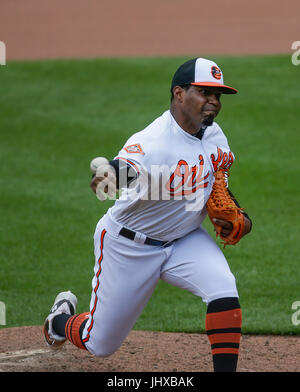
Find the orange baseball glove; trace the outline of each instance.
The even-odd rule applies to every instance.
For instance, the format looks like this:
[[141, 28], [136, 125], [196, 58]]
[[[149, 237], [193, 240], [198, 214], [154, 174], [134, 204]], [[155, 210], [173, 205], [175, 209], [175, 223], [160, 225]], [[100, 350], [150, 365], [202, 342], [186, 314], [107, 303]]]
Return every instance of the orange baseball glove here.
[[[206, 205], [209, 217], [215, 228], [216, 236], [220, 236], [223, 241], [224, 247], [227, 245], [235, 245], [241, 238], [243, 234], [245, 223], [245, 217], [242, 212], [243, 209], [237, 206], [228, 191], [227, 186], [226, 179], [229, 175], [228, 170], [220, 169], [214, 173], [215, 179], [210, 197], [209, 198]], [[221, 219], [231, 223], [233, 228], [230, 234], [225, 237], [221, 236], [222, 227], [218, 225], [214, 222], [213, 218]]]

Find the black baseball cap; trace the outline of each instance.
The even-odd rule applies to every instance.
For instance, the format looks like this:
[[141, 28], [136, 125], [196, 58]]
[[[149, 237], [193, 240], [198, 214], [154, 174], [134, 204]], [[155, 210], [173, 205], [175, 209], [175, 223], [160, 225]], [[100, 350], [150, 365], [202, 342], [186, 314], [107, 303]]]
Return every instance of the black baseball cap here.
[[221, 70], [216, 63], [210, 60], [203, 58], [196, 58], [189, 60], [180, 66], [175, 73], [172, 80], [171, 87], [171, 92], [174, 86], [180, 86], [189, 84], [199, 86], [205, 86], [216, 87], [220, 88], [221, 92], [225, 94], [236, 94], [238, 91], [232, 87], [228, 86], [224, 84], [223, 75]]

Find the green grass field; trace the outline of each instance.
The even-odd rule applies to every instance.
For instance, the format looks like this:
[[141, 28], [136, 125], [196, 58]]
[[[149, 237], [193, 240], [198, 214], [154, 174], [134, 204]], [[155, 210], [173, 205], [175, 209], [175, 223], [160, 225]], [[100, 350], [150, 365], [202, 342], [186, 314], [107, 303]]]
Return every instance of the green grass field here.
[[[1, 220], [0, 231], [0, 300], [6, 304], [6, 327], [29, 325], [41, 325], [57, 292], [67, 289], [74, 291], [79, 299], [79, 312], [88, 310], [94, 261], [93, 250], [93, 233], [98, 220], [113, 202], [99, 203], [89, 188], [90, 175], [89, 161], [96, 156], [113, 157], [131, 134], [143, 128], [169, 107], [169, 85], [174, 71], [186, 58], [133, 58], [128, 59], [99, 59], [71, 61], [10, 62], [0, 69], [1, 94], [0, 99]], [[217, 119], [227, 136], [237, 159], [231, 171], [230, 187], [253, 220], [253, 232], [234, 247], [227, 247], [224, 251], [237, 281], [243, 313], [243, 333], [300, 334], [300, 327], [292, 324], [292, 303], [300, 299], [299, 243], [300, 239], [300, 189], [298, 155], [300, 142], [299, 121], [300, 95], [300, 67], [292, 66], [289, 55], [242, 57], [212, 57], [224, 71], [226, 83], [238, 88], [239, 95], [222, 97], [223, 109]], [[205, 307], [201, 300], [189, 293], [160, 282], [134, 329], [195, 332], [204, 331]], [[210, 222], [204, 224], [212, 232]]]

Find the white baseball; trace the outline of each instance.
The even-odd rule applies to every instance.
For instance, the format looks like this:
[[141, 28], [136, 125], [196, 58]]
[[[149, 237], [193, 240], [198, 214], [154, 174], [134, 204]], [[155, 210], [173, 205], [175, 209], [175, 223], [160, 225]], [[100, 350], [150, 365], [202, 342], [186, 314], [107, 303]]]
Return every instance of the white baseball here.
[[95, 157], [90, 163], [90, 168], [92, 172], [93, 173], [95, 174], [97, 170], [97, 168], [103, 165], [109, 165], [109, 161], [104, 157]]

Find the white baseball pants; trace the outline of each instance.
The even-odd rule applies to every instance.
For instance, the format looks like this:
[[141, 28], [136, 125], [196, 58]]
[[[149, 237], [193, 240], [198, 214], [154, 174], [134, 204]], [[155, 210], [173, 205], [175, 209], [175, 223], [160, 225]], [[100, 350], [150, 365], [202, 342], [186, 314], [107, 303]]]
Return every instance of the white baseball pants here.
[[90, 315], [84, 330], [82, 338], [88, 351], [97, 356], [108, 356], [117, 350], [129, 333], [151, 296], [160, 278], [170, 284], [187, 290], [200, 297], [206, 303], [219, 298], [228, 297], [238, 297], [235, 279], [220, 248], [203, 228], [197, 229], [166, 248], [138, 243], [119, 235], [121, 226], [107, 214], [98, 222], [94, 236], [94, 243], [95, 263], [90, 306]]

